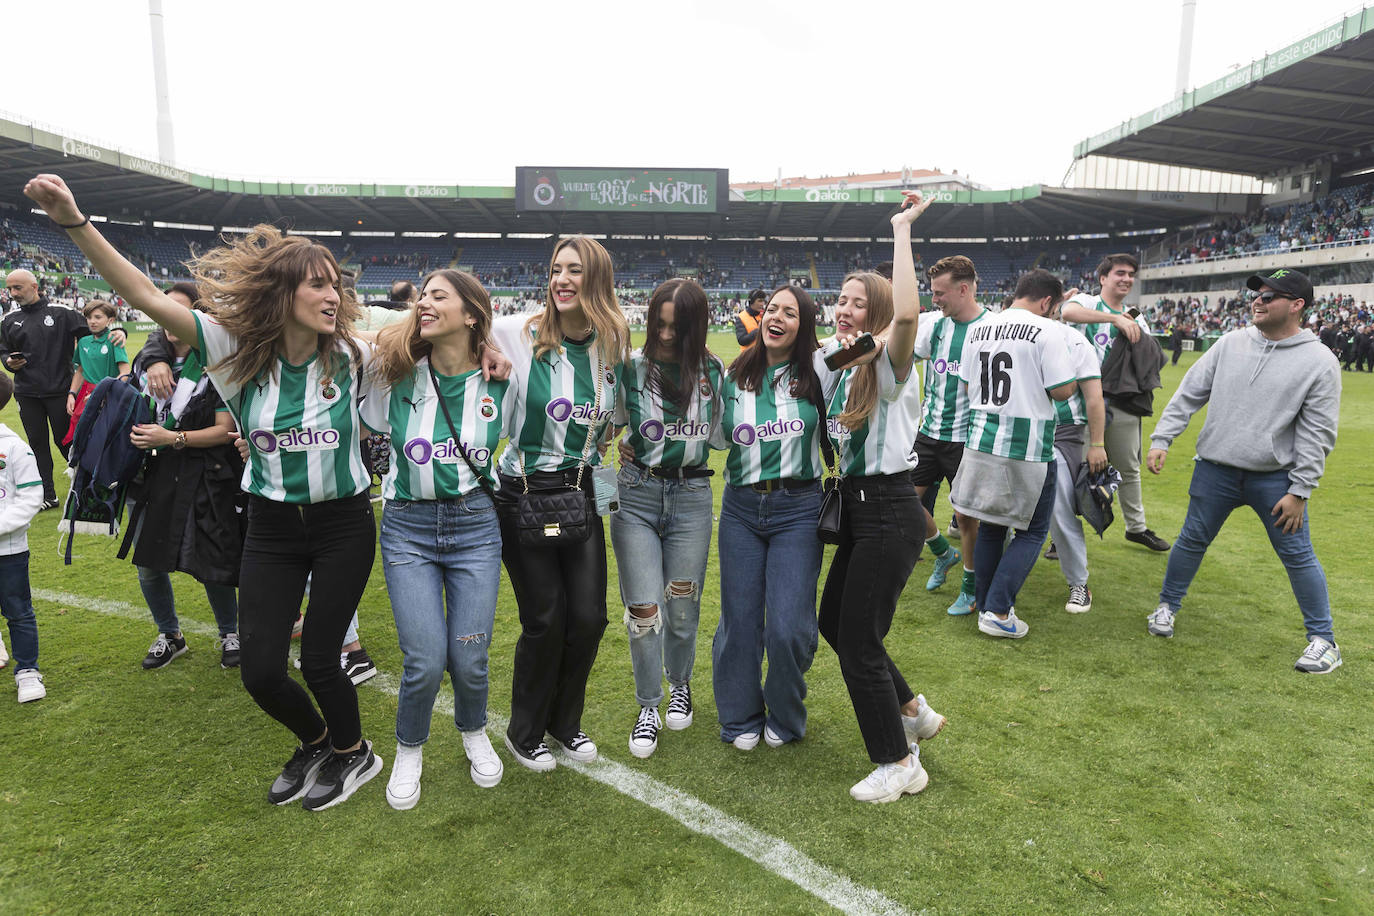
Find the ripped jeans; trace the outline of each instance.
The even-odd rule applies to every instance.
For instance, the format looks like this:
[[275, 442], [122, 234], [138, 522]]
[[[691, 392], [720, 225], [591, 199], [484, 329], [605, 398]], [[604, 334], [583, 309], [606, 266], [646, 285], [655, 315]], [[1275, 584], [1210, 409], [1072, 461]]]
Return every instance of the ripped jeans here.
[[498, 520], [491, 500], [480, 488], [456, 499], [425, 501], [387, 500], [381, 527], [380, 542], [386, 579], [404, 661], [395, 732], [400, 745], [419, 746], [428, 740], [434, 703], [446, 669], [453, 683], [455, 723], [461, 732], [482, 729], [487, 723], [488, 655], [498, 591], [502, 542]]
[[[662, 677], [675, 687], [690, 682], [695, 655], [702, 587], [711, 540], [713, 501], [709, 478], [660, 479], [626, 462], [618, 474], [620, 510], [611, 516], [610, 531], [616, 558], [635, 681], [636, 699], [641, 706], [657, 706], [663, 699]], [[652, 618], [636, 620], [629, 608], [659, 607], [657, 624], [650, 624]]]

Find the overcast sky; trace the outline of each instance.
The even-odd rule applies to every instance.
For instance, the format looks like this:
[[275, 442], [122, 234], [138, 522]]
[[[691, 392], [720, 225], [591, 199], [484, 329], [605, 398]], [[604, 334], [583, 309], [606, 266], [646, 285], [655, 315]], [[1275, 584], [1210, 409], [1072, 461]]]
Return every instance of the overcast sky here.
[[[1181, 0], [1065, 0], [1061, 2], [722, 0], [556, 3], [533, 0], [482, 2], [231, 0], [163, 0], [177, 165], [199, 173], [250, 178], [511, 185], [516, 165], [725, 167], [735, 181], [917, 168], [956, 170], [993, 189], [1063, 181], [1076, 142], [1171, 99], [1175, 90]], [[147, 0], [23, 0], [2, 17], [6, 36], [0, 110], [130, 151], [156, 154], [157, 139]], [[1198, 0], [1191, 84], [1199, 85], [1314, 32], [1358, 6], [1355, 0], [1316, 0], [1280, 6], [1246, 0]]]

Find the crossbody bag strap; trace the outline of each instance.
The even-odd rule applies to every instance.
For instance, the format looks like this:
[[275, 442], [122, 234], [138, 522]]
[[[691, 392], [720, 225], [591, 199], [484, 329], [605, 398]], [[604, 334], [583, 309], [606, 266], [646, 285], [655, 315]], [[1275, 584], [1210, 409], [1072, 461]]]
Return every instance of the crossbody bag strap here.
[[811, 396], [811, 401], [817, 412], [822, 434], [821, 441], [821, 449], [826, 469], [830, 477], [836, 478], [840, 476], [835, 454], [829, 431], [828, 416], [820, 391], [819, 379], [817, 379], [817, 391]]
[[[596, 435], [596, 428], [600, 411], [602, 384], [602, 364], [599, 350], [593, 345], [592, 350], [595, 357], [595, 392], [592, 418], [588, 428], [587, 438], [581, 454], [575, 486], [580, 490], [582, 477], [586, 467], [588, 458]], [[517, 448], [517, 460], [521, 474], [524, 492], [529, 493], [528, 478], [524, 468], [523, 453]]]
[[461, 455], [477, 482], [490, 497], [495, 499], [495, 492], [490, 482], [477, 469], [463, 445], [440, 389], [439, 381], [431, 363], [426, 362], [434, 392], [442, 411], [453, 440]]

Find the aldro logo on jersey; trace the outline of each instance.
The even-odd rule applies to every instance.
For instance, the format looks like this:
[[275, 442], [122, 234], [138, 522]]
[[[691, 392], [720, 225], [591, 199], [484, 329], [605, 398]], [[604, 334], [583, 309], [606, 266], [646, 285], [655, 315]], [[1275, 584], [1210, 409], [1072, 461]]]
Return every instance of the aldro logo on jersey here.
[[851, 434], [850, 429], [842, 423], [838, 417], [827, 417], [827, 431], [831, 438], [839, 442], [844, 442]]
[[642, 422], [638, 428], [639, 435], [647, 441], [658, 443], [664, 439], [683, 441], [700, 441], [709, 438], [710, 426], [709, 422], [694, 423], [685, 420], [681, 420], [665, 423], [656, 419], [649, 419]]
[[306, 428], [293, 428], [282, 434], [277, 434], [267, 430], [256, 430], [249, 435], [249, 442], [262, 454], [271, 454], [280, 449], [287, 452], [299, 452], [329, 450], [337, 448], [339, 444], [339, 432], [331, 429], [317, 430]]
[[755, 425], [742, 423], [735, 426], [732, 432], [732, 442], [747, 447], [757, 442], [775, 441], [803, 435], [805, 431], [805, 422], [799, 418], [785, 419], [777, 418], [767, 422]]
[[[454, 464], [462, 461], [462, 452], [452, 438], [436, 443], [420, 437], [405, 442], [402, 452], [415, 465], [424, 466], [432, 460], [442, 463]], [[474, 464], [484, 464], [489, 461], [491, 453], [489, 449], [466, 447], [467, 454]]]
[[548, 402], [545, 411], [550, 418], [559, 423], [565, 422], [571, 419], [585, 424], [590, 423], [600, 423], [610, 418], [612, 414], [611, 409], [597, 410], [594, 404], [582, 403], [574, 405], [570, 399], [560, 397]]
[[957, 375], [959, 371], [960, 361], [956, 359], [952, 360], [947, 360], [943, 358], [937, 358], [933, 362], [931, 367], [935, 373], [943, 375], [948, 374]]

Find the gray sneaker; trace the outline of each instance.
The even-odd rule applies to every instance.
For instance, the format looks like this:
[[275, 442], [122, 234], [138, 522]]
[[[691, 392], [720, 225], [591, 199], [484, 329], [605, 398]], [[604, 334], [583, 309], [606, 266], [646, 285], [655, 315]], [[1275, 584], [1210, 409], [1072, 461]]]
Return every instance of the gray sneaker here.
[[1170, 639], [1174, 634], [1175, 613], [1166, 604], [1160, 604], [1157, 608], [1147, 619], [1147, 629], [1150, 634]]
[[1342, 664], [1342, 658], [1338, 646], [1322, 637], [1312, 637], [1307, 647], [1295, 664], [1295, 669], [1302, 672], [1317, 674], [1326, 674], [1332, 672]]

